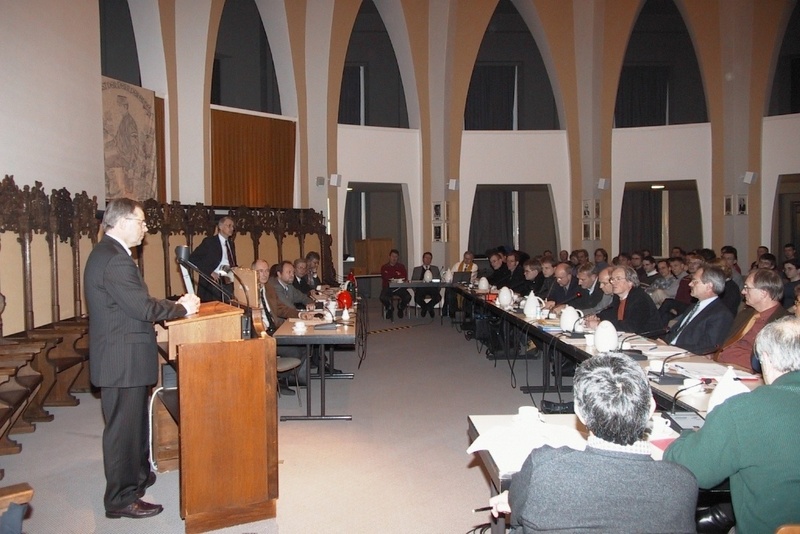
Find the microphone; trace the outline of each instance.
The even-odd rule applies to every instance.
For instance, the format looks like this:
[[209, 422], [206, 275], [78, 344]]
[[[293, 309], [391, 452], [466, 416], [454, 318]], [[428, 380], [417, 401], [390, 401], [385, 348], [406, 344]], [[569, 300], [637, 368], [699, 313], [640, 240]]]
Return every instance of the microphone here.
[[582, 296], [581, 292], [575, 292], [577, 293], [573, 296], [562, 301], [559, 305], [563, 305], [571, 302], [578, 299]]
[[681, 388], [675, 394], [672, 399], [672, 407], [670, 413], [672, 415], [674, 415], [676, 410], [676, 405], [679, 395], [684, 392], [702, 385], [706, 385], [711, 384], [712, 380], [713, 379], [705, 378], [700, 380], [700, 384], [697, 384]]
[[650, 372], [650, 380], [660, 385], [679, 385], [683, 384], [684, 376], [676, 373], [666, 373], [667, 364], [671, 360], [689, 353], [691, 351], [685, 350], [669, 356], [663, 360], [661, 372], [656, 374], [657, 373]]
[[323, 323], [314, 325], [314, 330], [334, 330], [338, 327], [335, 316], [325, 305], [322, 309], [324, 313], [326, 313], [331, 316], [331, 323]]
[[175, 247], [176, 261], [182, 267], [197, 272], [199, 276], [215, 289], [217, 289], [221, 294], [223, 299], [227, 298], [229, 304], [231, 301], [231, 297], [227, 294], [219, 283], [203, 272], [195, 265], [188, 260], [189, 252], [189, 248], [183, 244]]

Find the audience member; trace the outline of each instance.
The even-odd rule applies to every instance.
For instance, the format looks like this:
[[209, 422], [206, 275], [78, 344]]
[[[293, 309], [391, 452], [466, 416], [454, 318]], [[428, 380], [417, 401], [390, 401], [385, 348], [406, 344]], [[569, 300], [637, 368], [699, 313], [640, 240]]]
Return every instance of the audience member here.
[[507, 287], [513, 291], [519, 293], [525, 285], [524, 269], [519, 260], [520, 253], [516, 251], [510, 251], [506, 256], [506, 260], [505, 264], [507, 268], [507, 273], [506, 277], [497, 281], [496, 285], [498, 288]]
[[555, 269], [555, 285], [550, 293], [549, 297], [544, 306], [549, 309], [553, 309], [558, 305], [564, 303], [570, 303], [578, 297], [579, 291], [578, 283], [576, 278], [572, 276], [572, 268], [570, 263], [559, 263]]
[[760, 256], [758, 262], [758, 269], [768, 269], [773, 270], [777, 272], [777, 259], [774, 254], [769, 253], [765, 253]]
[[784, 285], [782, 304], [786, 309], [791, 308], [794, 304], [794, 290], [800, 283], [800, 262], [795, 259], [788, 259], [783, 261], [783, 272], [787, 282]]
[[744, 284], [744, 279], [741, 273], [741, 269], [738, 263], [738, 252], [736, 248], [732, 246], [723, 246], [721, 250], [721, 256], [732, 270], [731, 279], [738, 285], [740, 292]]
[[662, 331], [662, 325], [655, 305], [643, 289], [638, 287], [639, 279], [632, 267], [618, 267], [613, 270], [611, 278], [612, 290], [614, 294], [613, 301], [609, 308], [586, 320], [591, 329], [596, 327], [600, 320], [609, 320], [618, 331], [641, 334], [654, 334]]
[[751, 263], [750, 270], [754, 270], [758, 268], [758, 263], [762, 255], [769, 253], [769, 251], [768, 247], [762, 245], [757, 248], [757, 255], [756, 260]]
[[[685, 433], [666, 450], [664, 459], [686, 466], [695, 476], [700, 488], [712, 488], [729, 479], [736, 533], [774, 533], [783, 524], [800, 523], [800, 473], [800, 449], [797, 445], [797, 437], [800, 433], [800, 411], [796, 409], [800, 402], [800, 320], [789, 316], [765, 326], [755, 339], [755, 351], [763, 367], [764, 385], [749, 393], [736, 395], [709, 412], [701, 429]], [[749, 288], [751, 273], [746, 284]]]
[[293, 286], [294, 276], [294, 267], [291, 261], [284, 261], [279, 264], [276, 277], [271, 279], [270, 282], [273, 286], [279, 299], [285, 304], [300, 309], [314, 309], [314, 300], [308, 295], [304, 294]]
[[559, 261], [562, 263], [568, 263], [569, 257], [569, 252], [566, 250], [561, 250], [559, 253]]
[[294, 279], [292, 283], [299, 291], [308, 296], [316, 287], [316, 285], [311, 286], [311, 280], [309, 280], [307, 262], [304, 258], [299, 258], [294, 261]]
[[695, 532], [694, 516], [697, 497], [697, 484], [688, 469], [673, 463], [653, 460], [647, 439], [649, 419], [656, 408], [646, 375], [637, 363], [622, 354], [597, 355], [583, 362], [576, 371], [573, 384], [575, 412], [590, 433], [586, 449], [582, 451], [545, 445], [532, 450], [519, 472], [513, 475], [510, 489], [490, 499], [493, 514], [510, 513], [512, 532], [635, 532], [640, 533]]
[[654, 257], [650, 255], [642, 256], [642, 268], [644, 272], [644, 276], [640, 276], [640, 283], [645, 287], [649, 287], [659, 276], [659, 272], [657, 268], [657, 263]]
[[686, 254], [685, 250], [680, 247], [674, 245], [671, 249], [670, 257], [678, 257], [683, 258]]
[[489, 255], [489, 262], [493, 272], [486, 277], [491, 286], [495, 286], [510, 275], [510, 273], [504, 259], [505, 255], [498, 252], [494, 252]]
[[784, 260], [793, 260], [797, 259], [796, 254], [796, 248], [794, 244], [790, 242], [784, 245]]
[[646, 273], [642, 263], [643, 261], [643, 257], [640, 251], [634, 251], [630, 256], [630, 265], [636, 272], [641, 282], [644, 277], [646, 277]]
[[[472, 285], [477, 282], [478, 267], [474, 260], [474, 252], [467, 250], [464, 253], [461, 261], [454, 264], [451, 270], [453, 273], [458, 272], [471, 272], [469, 281]], [[446, 310], [442, 313], [446, 313], [450, 318], [455, 318], [456, 311], [460, 310], [463, 298], [450, 288], [447, 288], [445, 292], [445, 302]]]
[[686, 255], [686, 262], [687, 276], [680, 276], [676, 275], [678, 282], [674, 297], [666, 299], [661, 305], [659, 309], [659, 313], [663, 324], [665, 325], [670, 321], [687, 310], [692, 304], [691, 290], [688, 283], [691, 281], [691, 276], [703, 262], [702, 257], [695, 253], [690, 253]]
[[557, 264], [551, 256], [550, 258], [543, 258], [541, 261], [542, 267], [543, 281], [541, 289], [541, 293], [539, 296], [545, 300], [549, 299], [552, 292], [557, 284], [555, 282], [555, 267]]
[[767, 324], [789, 314], [781, 305], [783, 290], [783, 284], [780, 277], [773, 270], [765, 269], [757, 269], [748, 273], [742, 293], [747, 306], [737, 314], [730, 331], [721, 351], [714, 358], [720, 362], [735, 364], [751, 370], [751, 357], [756, 336]]
[[603, 248], [599, 248], [594, 251], [594, 260], [596, 272], [598, 273], [602, 270], [608, 267], [608, 252]]
[[666, 291], [676, 280], [670, 269], [669, 260], [663, 259], [657, 262], [658, 275], [651, 281], [649, 286], [645, 290], [654, 302], [658, 308], [667, 297]]
[[731, 312], [734, 318], [738, 313], [742, 299], [741, 290], [737, 284], [732, 279], [732, 270], [727, 262], [721, 258], [717, 258], [707, 263], [710, 265], [716, 266], [722, 269], [725, 279], [725, 286], [724, 290], [719, 296], [720, 299]]
[[393, 319], [394, 310], [393, 305], [393, 296], [399, 297], [400, 301], [397, 312], [399, 318], [402, 318], [405, 310], [411, 299], [411, 295], [407, 288], [395, 288], [393, 289], [389, 287], [390, 282], [394, 280], [407, 280], [408, 274], [405, 266], [399, 262], [399, 251], [393, 248], [389, 254], [389, 261], [381, 267], [382, 289], [380, 296], [380, 300], [384, 307], [386, 319]]
[[677, 318], [664, 338], [669, 344], [674, 345], [697, 354], [713, 353], [721, 346], [728, 334], [734, 316], [719, 296], [725, 289], [725, 275], [720, 267], [707, 264], [702, 264], [695, 272], [690, 283], [691, 295], [698, 300], [696, 304]]
[[628, 253], [624, 252], [620, 252], [616, 257], [616, 261], [615, 265], [618, 266], [622, 267], [629, 266], [630, 264], [630, 256]]
[[525, 279], [525, 283], [520, 289], [519, 293], [525, 296], [529, 295], [531, 291], [536, 295], [540, 294], [542, 286], [544, 282], [544, 276], [542, 272], [542, 264], [540, 260], [536, 259], [527, 259], [523, 266], [523, 272]]
[[[435, 306], [441, 299], [440, 287], [428, 288], [419, 287], [414, 289], [414, 295], [416, 304], [420, 307], [422, 318], [429, 314], [433, 318], [435, 315]], [[411, 280], [424, 280], [425, 273], [430, 271], [433, 279], [440, 279], [441, 275], [438, 267], [431, 265], [432, 259], [432, 252], [426, 252], [423, 254], [422, 265], [414, 267]]]

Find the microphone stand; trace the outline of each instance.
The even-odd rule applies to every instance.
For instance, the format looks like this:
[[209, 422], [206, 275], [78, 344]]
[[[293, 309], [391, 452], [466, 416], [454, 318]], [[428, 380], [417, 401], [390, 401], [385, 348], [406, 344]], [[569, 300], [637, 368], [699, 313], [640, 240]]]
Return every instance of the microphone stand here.
[[703, 426], [705, 419], [694, 411], [687, 411], [676, 413], [677, 401], [680, 394], [686, 391], [703, 385], [707, 385], [711, 383], [712, 379], [701, 379], [700, 384], [685, 387], [678, 390], [673, 397], [671, 410], [665, 414], [671, 422], [672, 429], [678, 432], [689, 429], [695, 430]]
[[674, 373], [666, 373], [666, 369], [668, 362], [677, 357], [682, 356], [690, 352], [685, 350], [669, 356], [663, 360], [661, 372], [657, 374], [650, 372], [650, 380], [660, 385], [682, 385], [685, 376]]

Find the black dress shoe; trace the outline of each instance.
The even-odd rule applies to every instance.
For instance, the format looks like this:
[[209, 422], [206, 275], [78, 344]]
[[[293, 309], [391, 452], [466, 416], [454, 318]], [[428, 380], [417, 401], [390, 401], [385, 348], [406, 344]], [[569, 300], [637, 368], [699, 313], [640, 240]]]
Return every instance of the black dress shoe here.
[[422, 317], [426, 317], [427, 313], [427, 308], [423, 306], [422, 308], [421, 306], [421, 315]]
[[138, 498], [144, 497], [146, 489], [154, 485], [156, 481], [157, 477], [156, 472], [150, 471], [146, 480], [143, 488], [139, 489], [136, 494]]
[[159, 504], [152, 504], [138, 499], [122, 509], [106, 511], [106, 517], [111, 518], [120, 518], [125, 517], [134, 519], [152, 517], [159, 514], [163, 511], [163, 506]]
[[391, 320], [393, 319], [393, 309], [391, 308], [387, 308], [385, 311], [386, 319]]
[[279, 390], [281, 395], [293, 396], [296, 394], [295, 390], [294, 390], [287, 386], [283, 384], [279, 384]]

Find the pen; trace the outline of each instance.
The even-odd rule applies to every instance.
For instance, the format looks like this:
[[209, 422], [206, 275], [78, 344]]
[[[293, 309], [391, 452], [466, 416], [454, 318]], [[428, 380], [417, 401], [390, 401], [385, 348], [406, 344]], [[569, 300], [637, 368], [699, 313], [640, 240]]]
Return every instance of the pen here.
[[492, 510], [492, 506], [486, 506], [484, 507], [476, 508], [471, 511], [474, 513], [488, 511]]

